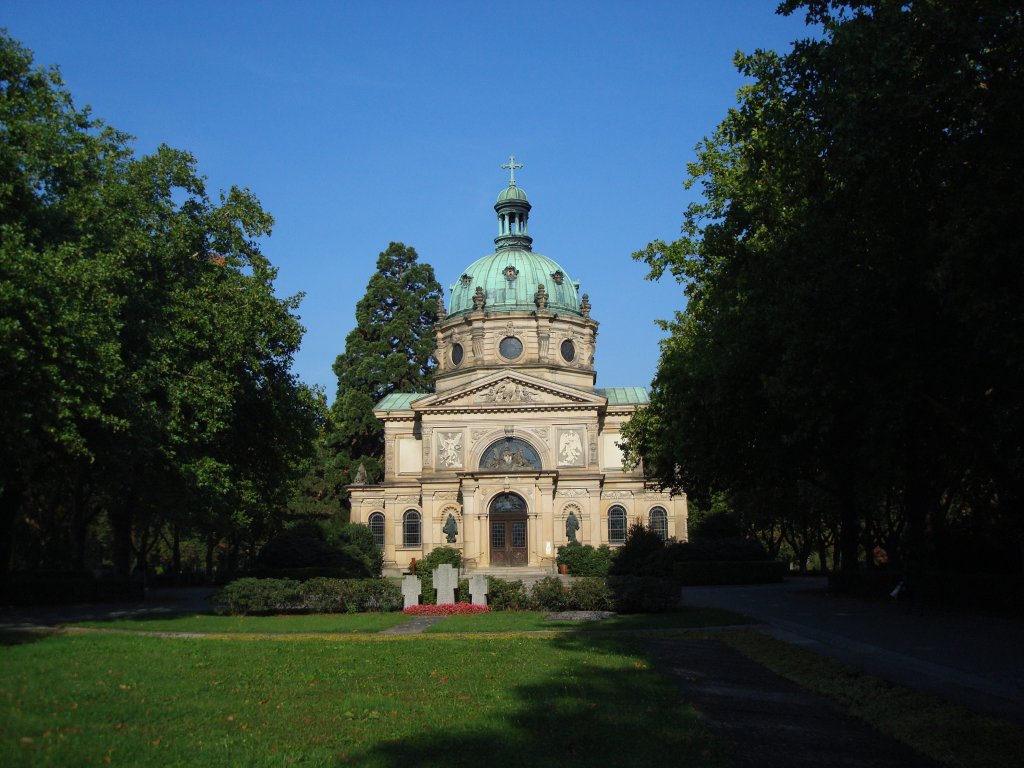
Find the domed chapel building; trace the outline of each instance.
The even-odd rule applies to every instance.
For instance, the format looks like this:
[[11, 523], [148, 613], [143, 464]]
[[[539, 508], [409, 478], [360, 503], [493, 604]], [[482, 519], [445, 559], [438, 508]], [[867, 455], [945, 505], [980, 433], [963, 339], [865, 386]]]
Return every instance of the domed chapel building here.
[[524, 190], [516, 185], [514, 156], [507, 165], [511, 180], [495, 203], [499, 225], [495, 251], [469, 264], [451, 287], [447, 312], [442, 308], [435, 330], [437, 367], [434, 393], [392, 393], [373, 408], [385, 428], [385, 476], [380, 486], [350, 485], [352, 521], [367, 524], [384, 551], [385, 573], [398, 573], [440, 545], [460, 548], [468, 569], [553, 569], [557, 548], [573, 538], [584, 544], [623, 544], [629, 525], [639, 520], [668, 539], [687, 539], [687, 507], [685, 495], [673, 496], [646, 483], [641, 470], [625, 470], [618, 442], [622, 424], [649, 400], [644, 387], [595, 388], [594, 355], [598, 324], [591, 316], [590, 299], [557, 261], [534, 252], [527, 225], [531, 206]]

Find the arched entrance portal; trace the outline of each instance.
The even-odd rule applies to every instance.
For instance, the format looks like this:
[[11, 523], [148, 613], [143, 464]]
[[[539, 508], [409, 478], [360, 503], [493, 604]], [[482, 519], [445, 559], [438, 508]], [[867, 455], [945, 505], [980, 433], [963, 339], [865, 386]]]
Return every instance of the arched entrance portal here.
[[489, 506], [490, 542], [490, 562], [492, 566], [524, 566], [528, 564], [529, 557], [527, 545], [527, 506], [525, 500], [517, 494], [507, 492], [495, 496]]

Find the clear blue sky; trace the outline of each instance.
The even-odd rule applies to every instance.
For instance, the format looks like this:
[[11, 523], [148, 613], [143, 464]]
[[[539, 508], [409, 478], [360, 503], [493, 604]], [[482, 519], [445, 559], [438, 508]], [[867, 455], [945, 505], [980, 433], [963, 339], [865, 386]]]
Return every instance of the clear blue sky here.
[[298, 376], [334, 396], [337, 383], [330, 366], [342, 348], [378, 254], [393, 240], [413, 246], [435, 271], [446, 292], [468, 264], [491, 251], [497, 226], [492, 204], [508, 177], [499, 167], [512, 154], [526, 166], [516, 176], [533, 205], [530, 224], [535, 250], [556, 260], [590, 297], [600, 328], [597, 351], [598, 386], [648, 385], [656, 369], [660, 334], [653, 321], [684, 307], [680, 285], [644, 281], [645, 268], [629, 256], [655, 238], [675, 239], [685, 205], [697, 192], [681, 188], [696, 143], [721, 121], [742, 82], [731, 62], [736, 50], [783, 49], [807, 33], [801, 18], [774, 15], [775, 0], [677, 0], [673, 2], [198, 2], [2, 0], [0, 24], [35, 53], [38, 64], [58, 64], [78, 106], [91, 105], [96, 115], [136, 137], [140, 153], [164, 143], [195, 153], [212, 196], [234, 184], [251, 188], [277, 223], [263, 250], [279, 270], [278, 294], [306, 293], [300, 311], [307, 333], [295, 363]]

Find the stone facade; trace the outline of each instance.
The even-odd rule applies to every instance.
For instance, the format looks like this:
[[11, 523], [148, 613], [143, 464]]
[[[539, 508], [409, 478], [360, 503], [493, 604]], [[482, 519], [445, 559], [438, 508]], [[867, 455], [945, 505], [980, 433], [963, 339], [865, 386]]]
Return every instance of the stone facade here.
[[[383, 546], [386, 572], [400, 572], [438, 546], [459, 547], [469, 567], [553, 567], [557, 549], [572, 535], [583, 544], [620, 544], [629, 525], [637, 521], [653, 526], [669, 539], [687, 539], [687, 498], [659, 491], [646, 483], [641, 470], [624, 470], [617, 442], [622, 424], [648, 400], [643, 388], [596, 389], [593, 363], [598, 323], [591, 318], [588, 296], [577, 299], [577, 286], [555, 262], [531, 251], [525, 224], [530, 206], [523, 191], [513, 184], [498, 199], [499, 229], [496, 252], [473, 263], [452, 288], [450, 305], [435, 328], [437, 370], [435, 394], [391, 394], [374, 408], [385, 427], [385, 478], [379, 486], [351, 485], [352, 521], [369, 525]], [[579, 522], [579, 530], [566, 531], [570, 513]]]

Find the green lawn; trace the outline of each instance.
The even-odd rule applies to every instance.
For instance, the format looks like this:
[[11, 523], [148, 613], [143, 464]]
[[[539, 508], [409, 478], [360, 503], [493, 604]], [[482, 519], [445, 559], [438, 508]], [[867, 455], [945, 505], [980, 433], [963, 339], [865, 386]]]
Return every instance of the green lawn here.
[[382, 613], [305, 615], [275, 616], [224, 616], [204, 614], [167, 617], [145, 617], [81, 622], [72, 626], [128, 630], [215, 633], [374, 633], [408, 621], [409, 617], [400, 612]]
[[681, 703], [673, 685], [651, 668], [645, 655], [630, 638], [582, 634], [454, 638], [357, 636], [345, 638], [171, 638], [121, 634], [53, 635], [37, 641], [0, 648], [0, 765], [262, 765], [461, 766], [663, 765], [668, 754], [676, 764], [722, 765], [719, 751], [690, 708]]
[[600, 621], [551, 621], [544, 619], [548, 612], [524, 611], [509, 611], [470, 615], [450, 616], [425, 631], [433, 633], [539, 631], [537, 630], [587, 632], [711, 627], [753, 623], [749, 618], [727, 611], [709, 608], [705, 609], [688, 608], [661, 614], [630, 614], [616, 615]]

